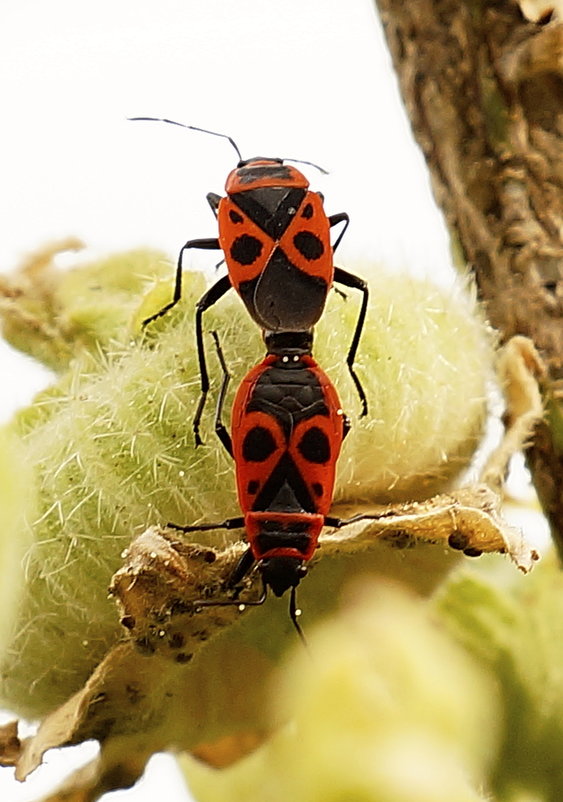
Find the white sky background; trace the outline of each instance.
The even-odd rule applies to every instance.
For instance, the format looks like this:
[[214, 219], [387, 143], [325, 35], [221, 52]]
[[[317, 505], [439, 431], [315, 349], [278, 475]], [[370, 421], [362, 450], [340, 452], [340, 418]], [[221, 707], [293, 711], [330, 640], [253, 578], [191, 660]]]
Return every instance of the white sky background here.
[[[0, 270], [9, 271], [25, 253], [50, 240], [76, 234], [88, 244], [90, 256], [140, 245], [158, 246], [174, 258], [187, 238], [216, 236], [215, 222], [204, 196], [209, 191], [222, 193], [226, 176], [237, 157], [227, 141], [162, 124], [125, 122], [128, 115], [161, 116], [231, 134], [245, 156], [264, 155], [310, 159], [331, 171], [329, 177], [306, 169], [314, 188], [325, 192], [327, 213], [347, 211], [353, 220], [339, 248], [339, 263], [346, 267], [356, 256], [445, 277], [448, 263], [446, 238], [438, 212], [433, 206], [423, 161], [412, 141], [371, 0], [119, 0], [48, 0], [2, 0], [0, 15], [0, 95], [1, 99], [0, 204]], [[0, 356], [10, 375], [18, 378], [0, 398], [0, 419], [27, 400], [45, 379], [43, 373], [25, 367], [3, 345]], [[210, 264], [209, 253], [190, 253], [190, 264], [200, 268]]]
[[[87, 242], [89, 256], [145, 245], [161, 248], [174, 258], [187, 238], [216, 236], [215, 222], [204, 196], [209, 191], [222, 193], [227, 173], [235, 166], [237, 156], [226, 141], [162, 124], [125, 122], [126, 116], [162, 116], [232, 135], [245, 157], [264, 155], [312, 160], [331, 171], [327, 178], [304, 167], [314, 189], [323, 191], [328, 214], [347, 210], [353, 220], [339, 248], [338, 263], [349, 268], [353, 259], [372, 259], [448, 282], [450, 276], [447, 243], [440, 217], [432, 203], [423, 160], [414, 147], [371, 0], [81, 0], [2, 0], [0, 15], [0, 101], [1, 118], [0, 181], [0, 270], [9, 271], [25, 253], [52, 239], [75, 235]], [[46, 373], [1, 344], [2, 392], [0, 399], [0, 419], [4, 419], [47, 381]], [[28, 802], [70, 758], [53, 754], [28, 787], [12, 783], [9, 770], [0, 771], [0, 798], [5, 802]], [[106, 798], [148, 802], [162, 793], [162, 772], [155, 771], [144, 786]], [[215, 255], [189, 253], [192, 266], [214, 265]], [[168, 802], [187, 800], [185, 792], [170, 779]]]

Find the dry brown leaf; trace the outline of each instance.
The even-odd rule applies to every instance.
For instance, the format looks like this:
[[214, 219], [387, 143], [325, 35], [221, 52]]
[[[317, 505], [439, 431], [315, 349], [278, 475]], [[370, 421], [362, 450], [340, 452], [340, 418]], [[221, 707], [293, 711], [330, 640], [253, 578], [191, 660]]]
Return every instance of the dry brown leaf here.
[[0, 745], [1, 765], [8, 766], [15, 766], [19, 758], [21, 750], [21, 743], [18, 734], [18, 721], [12, 721], [0, 727]]
[[515, 336], [501, 349], [497, 362], [497, 373], [505, 398], [506, 405], [504, 438], [490, 456], [482, 471], [480, 481], [499, 491], [507, 473], [510, 459], [530, 441], [536, 424], [543, 417], [543, 406], [538, 382], [545, 374], [545, 369], [540, 357], [531, 340], [522, 336]]
[[[231, 573], [235, 562], [245, 547], [241, 544], [219, 551], [184, 543], [168, 531], [151, 528], [136, 539], [127, 551], [125, 564], [115, 575], [112, 590], [117, 599], [129, 639], [113, 648], [82, 689], [43, 721], [36, 735], [23, 742], [16, 763], [16, 777], [23, 779], [40, 764], [44, 752], [49, 748], [96, 738], [103, 745], [112, 739], [127, 739], [127, 751], [148, 756], [159, 749], [195, 747], [187, 732], [172, 726], [174, 708], [182, 694], [181, 688], [189, 681], [189, 661], [205, 642], [241, 615], [237, 605], [207, 607], [197, 604], [203, 599], [225, 598], [222, 583]], [[326, 534], [316, 559], [344, 551], [348, 553], [367, 549], [378, 540], [426, 541], [450, 546], [471, 555], [495, 551], [508, 554], [522, 571], [529, 570], [539, 555], [526, 544], [522, 535], [504, 522], [498, 514], [498, 497], [487, 486], [482, 485], [438, 496], [426, 502], [383, 507], [370, 522], [363, 521]], [[257, 574], [248, 581], [248, 591], [259, 593], [261, 584]]]

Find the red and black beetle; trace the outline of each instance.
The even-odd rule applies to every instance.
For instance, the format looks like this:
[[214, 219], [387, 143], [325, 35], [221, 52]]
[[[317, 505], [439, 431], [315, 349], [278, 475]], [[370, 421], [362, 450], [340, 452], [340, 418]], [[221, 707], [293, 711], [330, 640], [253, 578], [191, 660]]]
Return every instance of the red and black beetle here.
[[[236, 144], [231, 137], [162, 118], [135, 117], [130, 119], [160, 121], [223, 137], [229, 140], [239, 156], [239, 163], [227, 178], [224, 197], [209, 192], [207, 199], [218, 222], [219, 234], [217, 238], [191, 239], [184, 244], [179, 253], [173, 299], [155, 314], [143, 321], [144, 326], [167, 312], [180, 300], [182, 292], [182, 261], [184, 252], [190, 248], [222, 250], [229, 274], [219, 279], [203, 296], [196, 306], [196, 337], [202, 393], [194, 421], [196, 443], [200, 444], [199, 425], [209, 385], [203, 337], [202, 314], [233, 287], [241, 297], [251, 317], [267, 333], [310, 331], [322, 315], [328, 293], [334, 282], [362, 291], [362, 303], [347, 357], [347, 363], [362, 404], [362, 415], [367, 414], [367, 399], [353, 366], [367, 309], [368, 287], [364, 280], [334, 265], [333, 255], [349, 223], [347, 212], [326, 216], [321, 193], [310, 191], [308, 180], [298, 169], [279, 158], [256, 157], [244, 161]], [[330, 229], [341, 223], [345, 224], [333, 246], [330, 240]]]
[[258, 603], [264, 601], [269, 587], [278, 598], [290, 589], [290, 616], [297, 630], [302, 635], [296, 619], [295, 590], [306, 571], [306, 563], [313, 557], [323, 526], [339, 527], [368, 516], [344, 520], [328, 516], [332, 502], [337, 459], [349, 426], [333, 384], [311, 355], [311, 332], [270, 335], [266, 337], [268, 352], [265, 358], [248, 373], [239, 386], [233, 405], [230, 435], [220, 419], [229, 376], [214, 332], [224, 376], [216, 416], [216, 432], [229, 454], [234, 458], [238, 497], [243, 516], [221, 522], [172, 527], [185, 532], [244, 528], [249, 545], [228, 583], [228, 589], [235, 589], [250, 569], [256, 566], [262, 577], [264, 592]]

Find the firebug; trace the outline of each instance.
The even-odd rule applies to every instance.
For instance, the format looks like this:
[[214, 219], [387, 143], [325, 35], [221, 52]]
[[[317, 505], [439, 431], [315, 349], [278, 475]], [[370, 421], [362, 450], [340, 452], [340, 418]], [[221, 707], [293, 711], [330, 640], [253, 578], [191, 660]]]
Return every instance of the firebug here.
[[[190, 248], [222, 250], [228, 272], [203, 295], [196, 307], [196, 338], [201, 384], [201, 396], [194, 420], [195, 443], [200, 444], [199, 426], [209, 386], [203, 335], [203, 314], [233, 287], [242, 299], [251, 317], [264, 332], [309, 332], [321, 317], [329, 290], [334, 282], [362, 292], [362, 302], [346, 361], [362, 405], [362, 416], [368, 413], [365, 393], [353, 366], [367, 309], [368, 287], [364, 279], [333, 265], [333, 254], [350, 222], [346, 212], [327, 216], [324, 211], [322, 194], [309, 190], [309, 181], [297, 168], [280, 158], [255, 157], [244, 161], [234, 140], [227, 135], [161, 118], [136, 117], [130, 119], [160, 121], [226, 138], [236, 150], [239, 160], [236, 168], [229, 173], [225, 186], [226, 197], [209, 192], [207, 199], [218, 222], [219, 236], [215, 238], [190, 239], [180, 249], [177, 265], [173, 299], [156, 313], [142, 322], [145, 326], [168, 311], [182, 298], [183, 253]], [[343, 227], [333, 245], [330, 239], [330, 228], [342, 223]]]

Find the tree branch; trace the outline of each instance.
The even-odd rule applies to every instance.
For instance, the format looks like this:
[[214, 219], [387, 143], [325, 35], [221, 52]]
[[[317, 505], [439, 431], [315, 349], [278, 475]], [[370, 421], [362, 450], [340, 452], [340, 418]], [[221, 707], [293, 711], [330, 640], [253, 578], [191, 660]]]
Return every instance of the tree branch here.
[[379, 9], [413, 132], [426, 157], [437, 201], [442, 208], [462, 267], [471, 265], [490, 320], [505, 341], [517, 333], [532, 338], [547, 368], [541, 387], [546, 417], [538, 424], [535, 437], [526, 452], [535, 485], [561, 555], [563, 551], [563, 198], [563, 77], [563, 24], [540, 12], [535, 23], [527, 20], [515, 1], [458, 3], [451, 0], [378, 0]]

